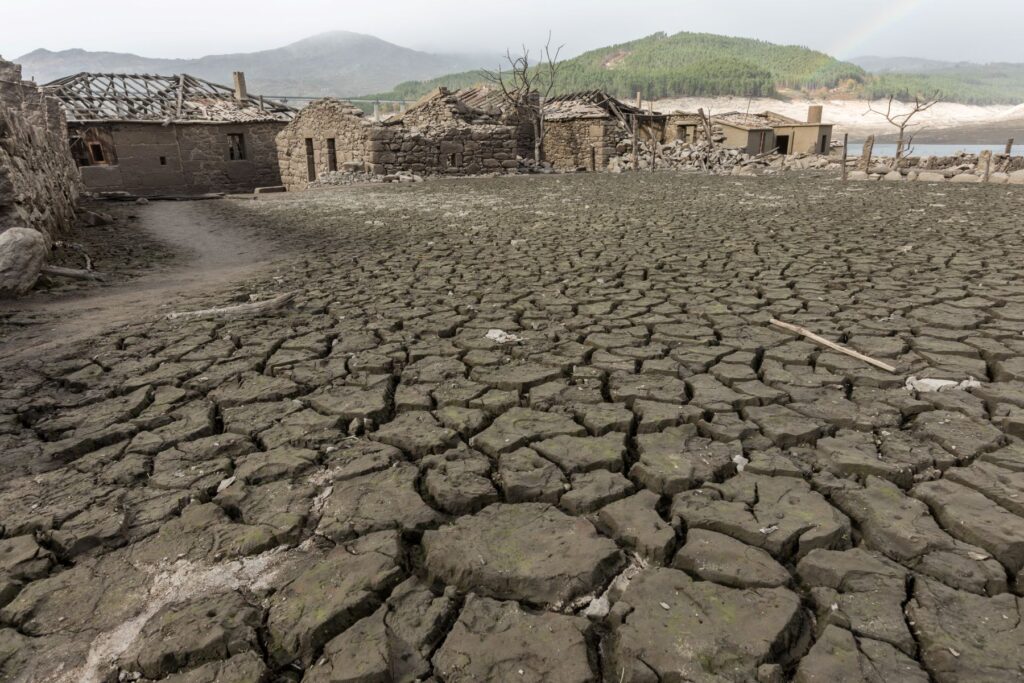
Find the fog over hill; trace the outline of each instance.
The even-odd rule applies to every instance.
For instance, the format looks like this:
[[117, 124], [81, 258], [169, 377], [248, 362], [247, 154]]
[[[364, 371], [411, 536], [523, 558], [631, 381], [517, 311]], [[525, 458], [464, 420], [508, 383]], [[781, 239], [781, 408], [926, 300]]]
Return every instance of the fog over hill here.
[[246, 71], [248, 86], [253, 93], [271, 95], [350, 96], [390, 89], [402, 81], [427, 79], [447, 73], [477, 68], [487, 60], [483, 56], [426, 53], [402, 47], [368, 35], [341, 31], [317, 35], [279, 48], [249, 53], [211, 55], [195, 59], [154, 59], [131, 54], [108, 52], [93, 52], [77, 49], [56, 52], [40, 49], [14, 59], [23, 65], [25, 77], [44, 83], [82, 71], [173, 74], [183, 72], [219, 83], [230, 84], [232, 71]]

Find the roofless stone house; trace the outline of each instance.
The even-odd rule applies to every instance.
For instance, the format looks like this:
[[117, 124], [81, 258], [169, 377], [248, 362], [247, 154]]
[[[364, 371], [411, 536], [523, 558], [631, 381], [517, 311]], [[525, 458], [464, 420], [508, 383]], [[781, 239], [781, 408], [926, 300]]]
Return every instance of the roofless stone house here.
[[277, 143], [283, 184], [291, 191], [304, 189], [323, 174], [338, 171], [362, 172], [383, 175], [404, 171], [424, 175], [467, 175], [514, 170], [520, 165], [516, 158], [531, 156], [533, 152], [532, 127], [513, 111], [509, 111], [498, 92], [488, 88], [472, 88], [454, 91], [439, 87], [403, 113], [378, 121], [347, 102], [331, 98], [316, 101], [304, 108], [278, 136]]
[[650, 112], [625, 103], [602, 91], [589, 91], [558, 96], [547, 101], [544, 108], [546, 133], [544, 141], [544, 159], [560, 170], [574, 170], [582, 168], [592, 171], [601, 171], [607, 168], [609, 159], [616, 155], [618, 144], [632, 138], [634, 127], [638, 128], [640, 140], [654, 139], [661, 142], [664, 134], [667, 117], [659, 112]]
[[279, 185], [280, 181], [275, 137], [295, 115], [295, 110], [281, 103], [248, 95], [243, 74], [236, 71], [234, 89], [184, 74], [171, 76], [80, 73], [46, 85], [45, 91], [61, 100], [67, 113], [69, 143], [86, 189], [95, 192], [123, 191], [141, 195], [176, 194], [188, 195], [215, 192], [248, 192], [259, 186]]

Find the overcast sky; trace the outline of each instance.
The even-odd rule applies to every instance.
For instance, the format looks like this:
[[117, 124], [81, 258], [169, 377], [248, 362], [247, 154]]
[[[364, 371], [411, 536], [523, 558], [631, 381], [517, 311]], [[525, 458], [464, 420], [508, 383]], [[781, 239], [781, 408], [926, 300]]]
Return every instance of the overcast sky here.
[[844, 58], [865, 55], [928, 57], [947, 60], [1024, 62], [1024, 0], [657, 0], [393, 0], [172, 0], [168, 2], [137, 0], [0, 0], [0, 54], [10, 59], [40, 47], [56, 50], [75, 48], [134, 53], [150, 57], [196, 57], [208, 54], [251, 51], [276, 47], [327, 30], [346, 30], [370, 34], [409, 47], [443, 52], [500, 53], [509, 45], [542, 43], [549, 27], [569, 55], [661, 31], [700, 31], [758, 38], [778, 43], [806, 45]]

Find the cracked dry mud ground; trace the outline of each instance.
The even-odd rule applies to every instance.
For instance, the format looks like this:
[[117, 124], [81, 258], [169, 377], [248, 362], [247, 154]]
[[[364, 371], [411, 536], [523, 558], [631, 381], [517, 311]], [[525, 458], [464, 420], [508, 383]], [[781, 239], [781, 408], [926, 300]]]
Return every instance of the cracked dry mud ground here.
[[[230, 304], [250, 294], [300, 290], [295, 309], [260, 319], [223, 322], [150, 320], [0, 367], [0, 679], [7, 681], [155, 680], [177, 683], [292, 681], [801, 681], [1011, 681], [1024, 679], [1024, 301], [1023, 195], [1002, 188], [844, 185], [817, 177], [732, 179], [660, 174], [480, 180], [353, 188], [255, 201], [203, 203], [212, 218], [243, 221], [295, 251], [258, 282], [194, 297], [194, 308]], [[884, 373], [767, 326], [771, 316], [799, 324], [900, 367], [898, 375]], [[972, 389], [920, 394], [903, 387], [906, 376], [981, 381]], [[500, 343], [487, 338], [493, 328], [515, 336]]]

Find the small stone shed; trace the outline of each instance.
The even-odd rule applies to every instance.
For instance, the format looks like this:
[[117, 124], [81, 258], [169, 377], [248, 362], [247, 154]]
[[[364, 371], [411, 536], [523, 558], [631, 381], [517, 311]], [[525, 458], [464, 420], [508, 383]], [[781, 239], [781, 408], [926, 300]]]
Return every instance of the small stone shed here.
[[560, 170], [586, 169], [592, 171], [606, 169], [609, 160], [617, 154], [617, 147], [625, 140], [632, 138], [634, 125], [638, 126], [641, 140], [652, 138], [662, 142], [665, 130], [666, 116], [657, 112], [649, 112], [627, 104], [602, 91], [588, 91], [550, 98], [545, 105], [545, 118], [544, 159]]
[[687, 143], [694, 143], [698, 138], [702, 123], [700, 115], [696, 113], [682, 112], [673, 112], [667, 114], [662, 142], [666, 144], [676, 141]]
[[830, 154], [833, 126], [822, 122], [823, 108], [819, 105], [809, 107], [807, 121], [800, 121], [783, 115], [768, 111], [764, 113], [775, 133], [775, 144], [781, 154]]
[[532, 155], [533, 130], [526, 118], [506, 108], [499, 93], [489, 88], [473, 88], [454, 91], [439, 87], [401, 114], [379, 122], [349, 103], [335, 99], [319, 100], [304, 108], [276, 138], [282, 181], [290, 191], [303, 189], [326, 173], [338, 171], [363, 172], [384, 175], [407, 172], [423, 175], [466, 175], [514, 170], [519, 166], [518, 158]]
[[280, 185], [275, 137], [295, 115], [295, 110], [278, 102], [248, 95], [243, 73], [236, 71], [234, 89], [184, 74], [171, 76], [80, 73], [48, 84], [44, 89], [63, 103], [68, 119], [67, 129], [71, 152], [79, 168], [85, 188], [95, 192], [122, 191], [145, 196], [165, 194], [190, 195], [214, 192], [248, 192], [259, 186]]

